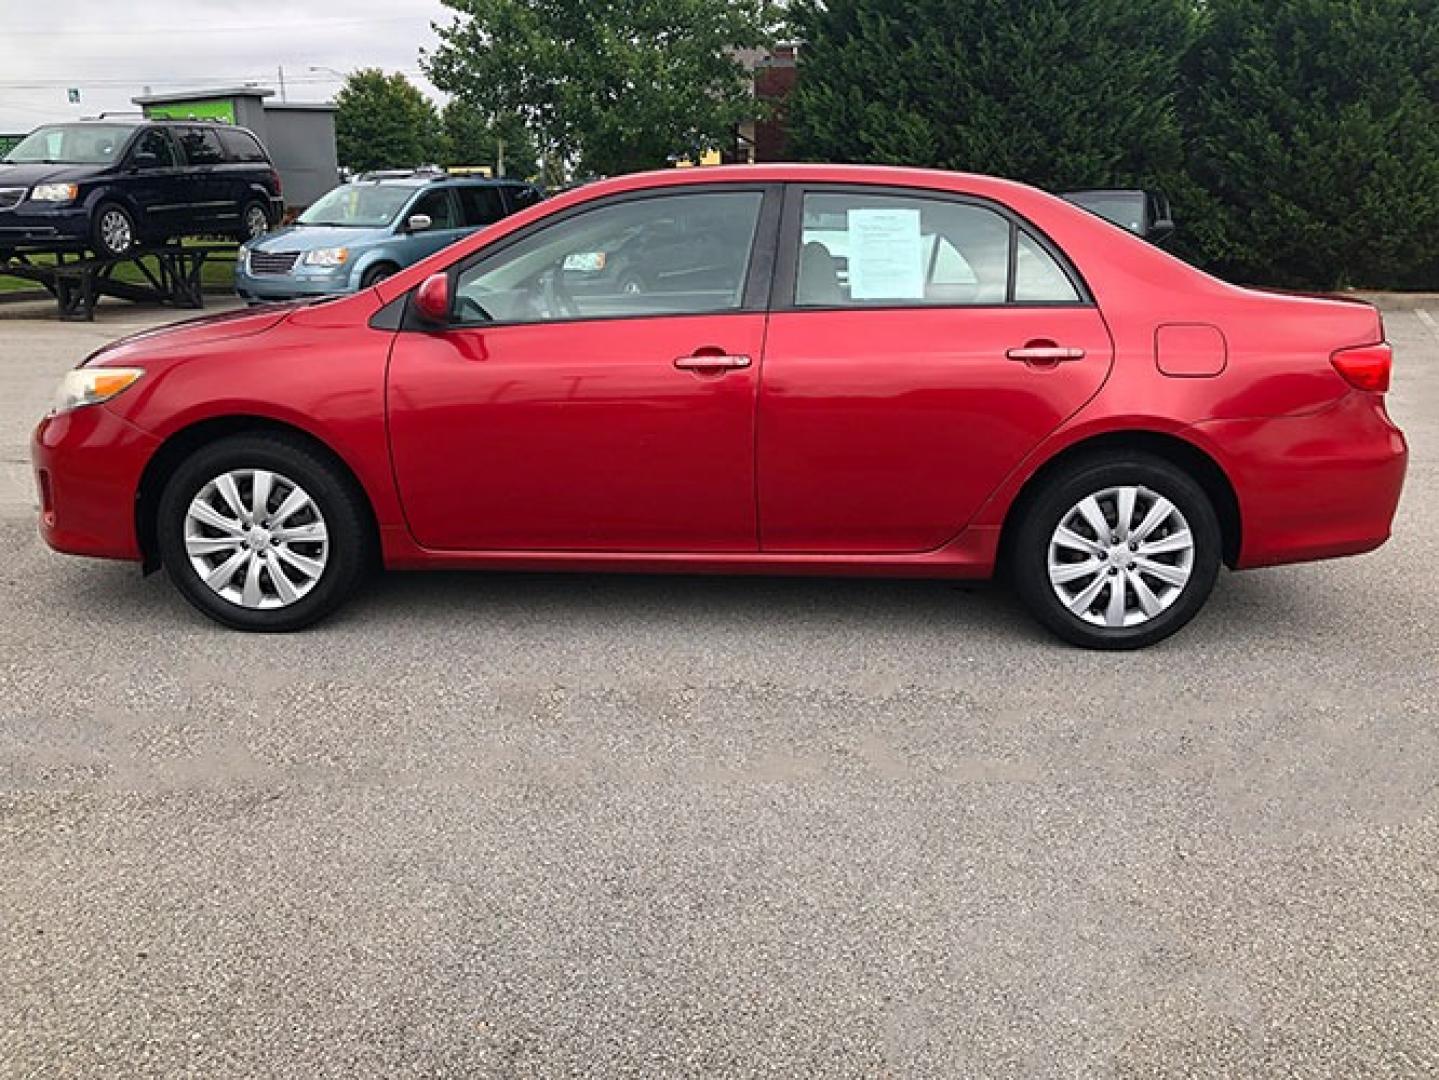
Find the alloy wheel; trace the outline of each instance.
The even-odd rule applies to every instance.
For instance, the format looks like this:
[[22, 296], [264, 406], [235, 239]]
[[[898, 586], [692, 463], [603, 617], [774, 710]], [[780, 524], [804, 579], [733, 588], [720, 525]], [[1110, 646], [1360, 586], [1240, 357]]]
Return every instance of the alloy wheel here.
[[1183, 592], [1195, 565], [1195, 539], [1186, 518], [1173, 503], [1158, 493], [1140, 485], [1109, 487], [1084, 497], [1060, 518], [1048, 545], [1048, 572], [1051, 586], [1064, 607], [1084, 621], [1105, 628], [1137, 627], [1150, 621], [1172, 606]]
[[329, 560], [330, 543], [325, 520], [313, 498], [299, 485], [282, 474], [261, 469], [238, 469], [225, 472], [205, 484], [191, 501], [185, 516], [184, 543], [191, 567], [209, 589], [227, 601], [248, 609], [272, 609], [288, 607], [303, 598], [319, 583]]
[[103, 243], [110, 252], [123, 253], [131, 247], [133, 240], [132, 228], [128, 216], [122, 211], [111, 208], [103, 214], [100, 221], [100, 235]]
[[269, 227], [268, 216], [261, 206], [251, 206], [245, 216], [244, 224], [247, 235], [251, 239], [257, 238], [267, 232]]

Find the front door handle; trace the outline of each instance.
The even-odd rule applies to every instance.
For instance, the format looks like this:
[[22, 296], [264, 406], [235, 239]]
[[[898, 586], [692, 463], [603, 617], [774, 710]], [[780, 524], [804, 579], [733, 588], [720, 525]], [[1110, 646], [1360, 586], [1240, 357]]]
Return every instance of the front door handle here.
[[674, 366], [679, 369], [708, 374], [717, 374], [728, 370], [748, 368], [751, 364], [751, 357], [744, 355], [721, 354], [713, 355], [700, 354], [681, 357], [674, 360]]
[[1032, 343], [1021, 348], [1011, 348], [1006, 353], [1007, 359], [1038, 365], [1047, 365], [1080, 360], [1087, 354], [1083, 348], [1065, 347], [1049, 344], [1038, 344]]

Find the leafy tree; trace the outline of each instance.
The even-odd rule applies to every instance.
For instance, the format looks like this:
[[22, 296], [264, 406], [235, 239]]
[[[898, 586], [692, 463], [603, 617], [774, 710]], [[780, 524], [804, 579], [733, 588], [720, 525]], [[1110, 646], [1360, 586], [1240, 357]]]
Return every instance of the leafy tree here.
[[443, 0], [459, 16], [450, 25], [436, 28], [442, 43], [421, 61], [435, 85], [493, 115], [517, 115], [537, 136], [550, 159], [578, 163], [583, 171], [610, 174], [663, 165], [672, 154], [697, 155], [701, 150], [728, 142], [734, 125], [755, 115], [750, 83], [735, 50], [763, 46], [778, 16], [774, 0], [607, 0], [603, 3], [567, 3], [554, 0]]
[[400, 73], [388, 75], [376, 67], [353, 71], [337, 95], [336, 133], [340, 164], [359, 171], [387, 168], [408, 168], [435, 161], [442, 156], [443, 134], [438, 111], [432, 102]]
[[1053, 189], [1163, 184], [1182, 168], [1183, 152], [1175, 100], [1180, 59], [1196, 27], [1194, 0], [798, 0], [791, 12], [801, 47], [798, 84], [791, 105], [793, 147], [803, 157], [827, 160], [919, 164], [1008, 176]]
[[524, 178], [534, 177], [538, 171], [534, 141], [520, 119], [512, 116], [492, 121], [483, 111], [457, 99], [448, 103], [442, 112], [448, 162], [457, 165], [498, 165], [502, 143], [505, 175]]
[[1190, 147], [1189, 169], [1204, 198], [1191, 242], [1219, 272], [1238, 279], [1299, 286], [1439, 286], [1439, 0], [1209, 0], [1202, 37], [1185, 61], [1181, 107]]

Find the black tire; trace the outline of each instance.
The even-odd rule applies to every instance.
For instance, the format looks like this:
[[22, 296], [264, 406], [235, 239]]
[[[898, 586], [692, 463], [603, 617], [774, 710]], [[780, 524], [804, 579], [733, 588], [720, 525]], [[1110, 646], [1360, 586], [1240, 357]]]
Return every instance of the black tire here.
[[389, 277], [398, 272], [399, 267], [389, 263], [378, 263], [366, 269], [361, 278], [361, 288], [370, 288]]
[[[1213, 588], [1221, 561], [1222, 536], [1216, 512], [1199, 483], [1174, 464], [1150, 454], [1136, 453], [1078, 459], [1048, 476], [1025, 507], [1009, 553], [1013, 588], [1036, 619], [1062, 639], [1085, 648], [1112, 650], [1137, 649], [1159, 642], [1185, 626], [1202, 608]], [[1050, 579], [1050, 545], [1060, 524], [1088, 496], [1122, 487], [1133, 487], [1168, 500], [1187, 523], [1193, 546], [1188, 578], [1162, 610], [1134, 626], [1097, 625], [1071, 610], [1061, 599]], [[1097, 551], [1072, 556], [1074, 561], [1107, 568], [1101, 573], [1112, 582], [1124, 582], [1130, 571], [1112, 565]], [[1140, 618], [1138, 586], [1120, 584], [1122, 601], [1129, 606], [1129, 617]], [[1127, 566], [1129, 544], [1111, 544], [1111, 537], [1100, 537], [1101, 546], [1115, 550], [1113, 557]], [[1111, 597], [1115, 584], [1104, 586], [1087, 609], [1099, 618], [1098, 606]], [[1113, 497], [1099, 501], [1107, 521], [1114, 525], [1117, 514]], [[1164, 583], [1139, 569], [1134, 572], [1143, 575], [1144, 586], [1162, 590]], [[1076, 582], [1074, 600], [1081, 600], [1083, 585], [1098, 580], [1095, 575]], [[1177, 523], [1164, 526], [1179, 535]], [[1094, 540], [1092, 528], [1081, 536]], [[1151, 562], [1181, 557], [1159, 556]]]
[[[281, 433], [257, 433], [228, 437], [201, 447], [181, 463], [165, 486], [157, 509], [156, 530], [158, 550], [168, 576], [186, 599], [201, 612], [225, 626], [245, 631], [283, 632], [301, 629], [330, 614], [348, 600], [374, 561], [372, 529], [364, 498], [353, 479], [327, 456], [302, 439]], [[309, 496], [323, 520], [328, 547], [323, 556], [323, 569], [308, 591], [287, 606], [267, 608], [247, 607], [218, 593], [203, 581], [186, 550], [186, 520], [192, 501], [214, 479], [233, 470], [266, 470], [299, 487]], [[303, 549], [306, 556], [321, 558], [317, 549]], [[273, 586], [267, 567], [258, 573]], [[272, 503], [283, 490], [277, 481]], [[251, 495], [242, 491], [242, 503]]]
[[118, 258], [128, 255], [139, 243], [139, 235], [133, 215], [121, 205], [114, 202], [103, 202], [96, 207], [92, 228], [92, 243], [98, 255], [108, 258]]
[[[239, 242], [244, 243], [268, 232], [272, 224], [269, 210], [265, 204], [258, 200], [251, 200], [243, 205], [240, 212], [240, 225], [234, 236]], [[262, 217], [265, 223], [264, 227], [257, 230], [252, 227], [252, 217], [257, 223]]]

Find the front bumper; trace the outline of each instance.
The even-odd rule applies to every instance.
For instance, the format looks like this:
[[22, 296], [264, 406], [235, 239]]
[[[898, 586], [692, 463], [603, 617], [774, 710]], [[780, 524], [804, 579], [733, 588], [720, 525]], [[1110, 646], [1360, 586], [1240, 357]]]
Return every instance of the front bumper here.
[[294, 272], [288, 274], [258, 275], [236, 269], [235, 290], [238, 296], [249, 302], [259, 303], [347, 294], [355, 291], [347, 273], [329, 274]]
[[43, 419], [34, 432], [31, 449], [40, 499], [40, 534], [51, 548], [65, 553], [135, 561], [141, 558], [135, 519], [136, 499], [144, 469], [160, 441], [111, 412], [105, 405], [93, 405]]
[[53, 206], [26, 200], [12, 210], [0, 211], [0, 249], [12, 246], [61, 243], [85, 243], [89, 234], [90, 217], [88, 210], [82, 205]]
[[1355, 390], [1319, 412], [1299, 417], [1208, 421], [1194, 428], [1206, 444], [1221, 449], [1224, 466], [1237, 494], [1242, 524], [1239, 568], [1251, 568], [1364, 553], [1380, 547], [1390, 536], [1406, 472], [1408, 452], [1403, 434], [1389, 419], [1381, 396]]

